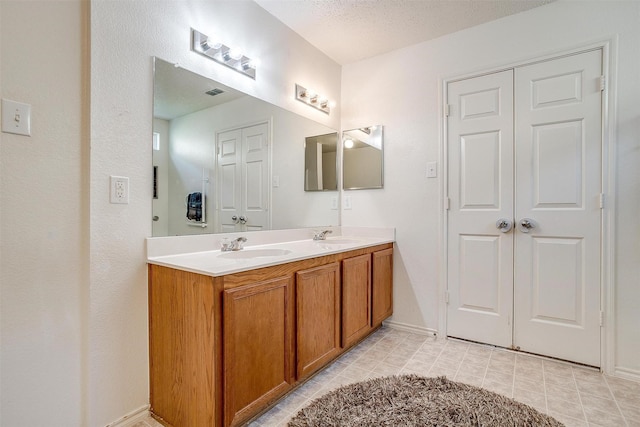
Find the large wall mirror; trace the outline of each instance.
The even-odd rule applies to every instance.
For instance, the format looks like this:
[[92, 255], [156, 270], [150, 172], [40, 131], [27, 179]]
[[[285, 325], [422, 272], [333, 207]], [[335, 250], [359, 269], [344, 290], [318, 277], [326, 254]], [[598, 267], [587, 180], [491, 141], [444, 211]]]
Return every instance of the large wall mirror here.
[[305, 144], [308, 137], [330, 135], [337, 139], [336, 131], [326, 126], [243, 93], [158, 58], [154, 58], [153, 168], [154, 173], [153, 236], [164, 236], [340, 225], [334, 192], [306, 192], [301, 178], [305, 173]]
[[383, 188], [383, 177], [384, 173], [383, 162], [383, 126], [381, 125], [367, 127], [349, 130], [343, 132], [343, 188], [346, 190], [369, 189], [376, 189]]

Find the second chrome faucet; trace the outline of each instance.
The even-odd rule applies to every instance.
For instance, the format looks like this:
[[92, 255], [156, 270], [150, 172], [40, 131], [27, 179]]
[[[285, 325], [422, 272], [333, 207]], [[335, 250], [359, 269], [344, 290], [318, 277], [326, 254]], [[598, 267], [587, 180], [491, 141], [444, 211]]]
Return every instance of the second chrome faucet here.
[[247, 239], [246, 238], [241, 236], [235, 239], [230, 240], [225, 238], [221, 242], [221, 252], [235, 251], [242, 250], [243, 248], [243, 243], [247, 241]]

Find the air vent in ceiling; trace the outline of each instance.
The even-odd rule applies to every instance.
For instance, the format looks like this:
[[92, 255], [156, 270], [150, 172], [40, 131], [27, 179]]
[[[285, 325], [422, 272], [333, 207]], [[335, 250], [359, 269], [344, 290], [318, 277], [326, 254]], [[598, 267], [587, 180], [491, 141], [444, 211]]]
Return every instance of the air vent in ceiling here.
[[206, 92], [205, 93], [211, 96], [215, 96], [224, 93], [224, 91], [218, 88], [215, 88]]

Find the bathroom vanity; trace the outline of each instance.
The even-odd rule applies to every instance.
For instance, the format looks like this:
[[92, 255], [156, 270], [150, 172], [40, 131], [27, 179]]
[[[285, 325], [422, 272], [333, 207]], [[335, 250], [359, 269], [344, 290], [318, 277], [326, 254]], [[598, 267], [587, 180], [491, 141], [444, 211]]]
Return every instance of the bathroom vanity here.
[[[182, 243], [184, 253], [154, 256], [155, 249], [148, 249], [151, 412], [161, 422], [172, 427], [223, 426], [241, 425], [273, 404], [284, 395], [376, 329], [392, 312], [393, 231], [372, 236], [368, 233], [347, 237], [337, 228], [334, 236], [322, 241], [312, 241], [308, 229], [283, 238], [305, 237], [299, 240], [272, 242], [278, 232], [268, 232], [268, 243], [251, 246], [236, 252], [222, 252], [213, 249], [188, 252]], [[263, 239], [252, 232], [249, 242]], [[208, 237], [210, 242], [215, 241], [215, 235]], [[159, 243], [168, 248], [167, 240]]]

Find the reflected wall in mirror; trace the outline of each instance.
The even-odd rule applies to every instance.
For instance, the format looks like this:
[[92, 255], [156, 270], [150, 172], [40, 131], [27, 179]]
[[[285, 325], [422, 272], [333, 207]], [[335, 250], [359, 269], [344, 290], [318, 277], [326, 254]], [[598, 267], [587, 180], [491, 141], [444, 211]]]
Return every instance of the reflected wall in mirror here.
[[328, 135], [336, 132], [331, 128], [238, 91], [158, 58], [154, 58], [154, 70], [153, 165], [156, 171], [154, 193], [157, 197], [152, 200], [153, 236], [163, 236], [339, 225], [338, 211], [332, 204], [330, 193], [304, 191], [304, 186], [300, 179], [305, 170], [305, 139], [311, 135]]
[[343, 132], [343, 187], [345, 190], [368, 189], [376, 189], [383, 188], [383, 177], [384, 173], [383, 164], [383, 125], [377, 125], [368, 127], [350, 130]]
[[337, 154], [337, 150], [338, 134], [336, 132], [324, 135], [310, 136], [305, 139], [305, 164], [304, 187], [305, 191], [337, 191], [338, 187]]

